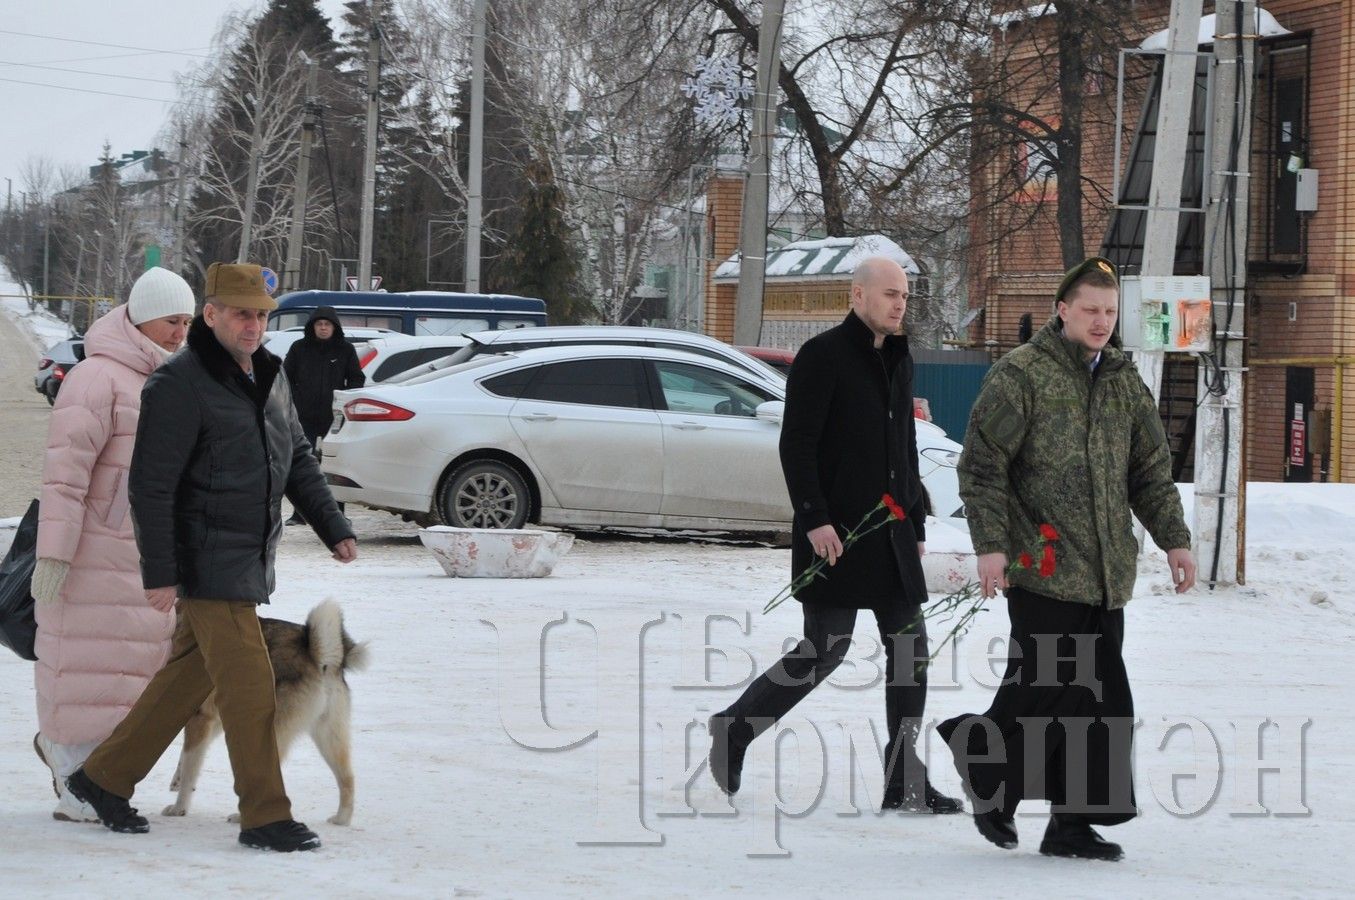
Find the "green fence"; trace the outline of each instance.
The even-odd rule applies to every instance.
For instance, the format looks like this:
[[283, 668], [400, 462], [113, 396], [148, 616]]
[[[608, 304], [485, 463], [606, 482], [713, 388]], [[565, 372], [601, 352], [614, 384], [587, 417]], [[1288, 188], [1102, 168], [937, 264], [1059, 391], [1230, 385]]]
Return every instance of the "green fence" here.
[[989, 354], [981, 351], [952, 351], [914, 350], [914, 396], [925, 398], [928, 402], [934, 423], [944, 429], [949, 437], [958, 442], [963, 442], [969, 415], [991, 363]]

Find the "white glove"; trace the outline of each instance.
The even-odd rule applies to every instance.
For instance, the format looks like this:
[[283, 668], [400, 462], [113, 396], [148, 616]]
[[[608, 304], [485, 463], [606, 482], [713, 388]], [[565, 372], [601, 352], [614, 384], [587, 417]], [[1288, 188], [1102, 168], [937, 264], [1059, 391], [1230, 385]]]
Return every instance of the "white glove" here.
[[52, 603], [59, 600], [61, 589], [70, 571], [70, 563], [63, 560], [40, 558], [36, 560], [31, 582], [31, 594], [38, 603]]

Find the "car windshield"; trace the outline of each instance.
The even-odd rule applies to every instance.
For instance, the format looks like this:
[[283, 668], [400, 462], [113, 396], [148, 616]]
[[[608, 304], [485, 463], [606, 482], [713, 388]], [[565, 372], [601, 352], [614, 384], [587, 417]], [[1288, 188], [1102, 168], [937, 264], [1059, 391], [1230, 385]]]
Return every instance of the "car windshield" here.
[[443, 374], [448, 370], [457, 367], [474, 358], [483, 350], [483, 346], [473, 342], [467, 345], [438, 358], [414, 367], [385, 380], [384, 384], [400, 384], [423, 380], [425, 376], [437, 376]]
[[501, 357], [493, 355], [482, 355], [453, 366], [444, 367], [434, 371], [427, 371], [427, 366], [420, 366], [394, 377], [381, 382], [382, 386], [421, 384], [430, 381], [437, 380], [445, 376], [459, 372], [471, 370], [497, 362]]

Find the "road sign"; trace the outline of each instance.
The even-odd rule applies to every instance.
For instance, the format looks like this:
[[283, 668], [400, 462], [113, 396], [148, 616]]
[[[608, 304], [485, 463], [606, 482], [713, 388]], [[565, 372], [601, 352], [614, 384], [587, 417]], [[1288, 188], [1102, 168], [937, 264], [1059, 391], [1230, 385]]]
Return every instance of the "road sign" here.
[[263, 266], [261, 269], [261, 274], [266, 292], [271, 295], [277, 290], [278, 284], [278, 275], [272, 270]]
[[[346, 276], [347, 291], [358, 291], [359, 280], [358, 276]], [[374, 274], [371, 278], [371, 286], [369, 290], [374, 291], [378, 290], [382, 282], [382, 276]]]

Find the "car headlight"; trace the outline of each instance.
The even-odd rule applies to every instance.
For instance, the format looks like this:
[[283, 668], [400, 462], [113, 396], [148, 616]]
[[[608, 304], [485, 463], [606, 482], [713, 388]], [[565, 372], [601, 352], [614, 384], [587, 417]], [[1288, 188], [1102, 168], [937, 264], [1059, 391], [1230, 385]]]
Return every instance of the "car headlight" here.
[[925, 448], [920, 451], [920, 454], [929, 461], [937, 465], [953, 468], [957, 467], [960, 460], [960, 452], [956, 451], [946, 450], [939, 448]]

